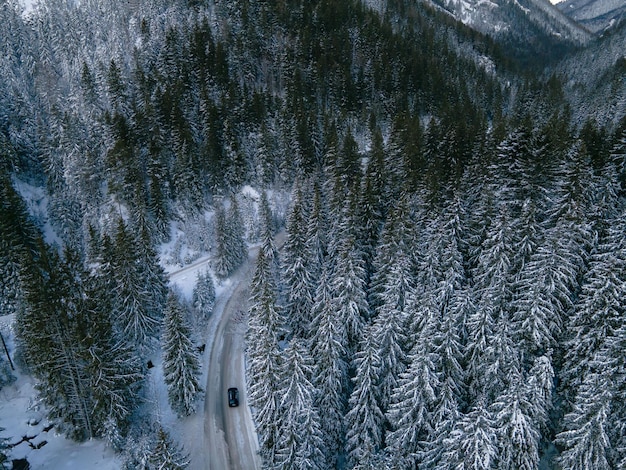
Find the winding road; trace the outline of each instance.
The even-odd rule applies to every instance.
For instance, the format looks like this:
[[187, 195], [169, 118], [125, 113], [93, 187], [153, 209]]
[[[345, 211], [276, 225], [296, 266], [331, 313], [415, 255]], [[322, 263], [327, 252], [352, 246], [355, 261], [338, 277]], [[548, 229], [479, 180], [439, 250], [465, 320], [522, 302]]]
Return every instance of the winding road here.
[[[249, 287], [254, 272], [259, 246], [250, 248], [248, 260], [229, 278], [223, 283], [206, 330], [206, 344], [208, 348], [204, 356], [206, 370], [205, 405], [188, 424], [185, 443], [191, 457], [189, 470], [258, 470], [262, 468], [256, 431], [247, 399], [245, 364], [245, 336], [248, 324], [247, 319]], [[169, 275], [172, 282], [183, 282], [211, 260], [206, 258]], [[239, 406], [230, 408], [228, 404], [227, 389], [236, 386], [239, 390]], [[285, 231], [277, 234], [275, 238], [276, 247], [280, 250], [285, 241]]]
[[[211, 346], [207, 376], [204, 425], [205, 445], [205, 470], [252, 470], [261, 468], [261, 463], [258, 453], [258, 441], [246, 395], [245, 362], [245, 335], [247, 327], [246, 313], [248, 308], [249, 286], [255, 263], [257, 251], [253, 250], [249, 260], [232, 278], [238, 280], [231, 286], [232, 291], [222, 297], [223, 306], [218, 304], [215, 310], [222, 312], [213, 318], [218, 322], [212, 342], [208, 342]], [[238, 387], [240, 404], [233, 409], [228, 406], [227, 391], [228, 387]]]

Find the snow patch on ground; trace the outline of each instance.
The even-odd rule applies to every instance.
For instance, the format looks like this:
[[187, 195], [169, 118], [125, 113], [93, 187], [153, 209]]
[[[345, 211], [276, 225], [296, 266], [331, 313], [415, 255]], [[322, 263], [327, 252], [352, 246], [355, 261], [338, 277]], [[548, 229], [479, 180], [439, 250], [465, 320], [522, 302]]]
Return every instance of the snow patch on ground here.
[[63, 246], [62, 241], [53, 228], [50, 223], [48, 213], [48, 207], [49, 199], [43, 187], [34, 186], [17, 178], [13, 178], [13, 186], [25, 202], [28, 211], [34, 221], [40, 223], [39, 227], [44, 237], [45, 242], [52, 246]]

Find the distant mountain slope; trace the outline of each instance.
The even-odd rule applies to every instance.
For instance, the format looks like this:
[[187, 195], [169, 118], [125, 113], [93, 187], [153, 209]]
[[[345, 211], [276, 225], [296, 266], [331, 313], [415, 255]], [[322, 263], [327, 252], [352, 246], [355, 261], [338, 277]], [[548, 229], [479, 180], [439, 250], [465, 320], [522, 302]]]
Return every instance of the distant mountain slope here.
[[589, 35], [546, 0], [425, 0], [448, 11], [464, 23], [474, 27], [482, 32], [498, 36], [509, 34], [514, 35], [521, 35], [530, 29], [537, 30], [549, 35], [577, 43], [584, 43], [589, 39]]
[[622, 20], [626, 19], [626, 2], [623, 0], [566, 0], [556, 5], [559, 10], [592, 32], [597, 33], [604, 31], [612, 27]]
[[565, 91], [571, 104], [575, 120], [580, 122], [590, 116], [594, 117], [599, 123], [613, 125], [626, 115], [626, 51], [624, 47], [626, 43], [626, 23], [623, 22], [619, 27], [613, 28], [601, 37], [594, 41], [586, 48], [568, 57], [559, 64], [556, 69], [558, 75], [566, 78]]
[[572, 48], [587, 44], [592, 37], [591, 33], [566, 16], [547, 0], [420, 0], [424, 3], [444, 11], [465, 24], [493, 38], [503, 46], [507, 55], [520, 63], [523, 68], [534, 65], [541, 67], [548, 61], [556, 57], [560, 57]]

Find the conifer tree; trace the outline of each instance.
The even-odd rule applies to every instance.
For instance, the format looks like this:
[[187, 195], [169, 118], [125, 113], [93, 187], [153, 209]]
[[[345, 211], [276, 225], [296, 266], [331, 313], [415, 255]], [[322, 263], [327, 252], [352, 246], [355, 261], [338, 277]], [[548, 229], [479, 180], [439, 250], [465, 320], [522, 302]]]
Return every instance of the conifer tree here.
[[379, 405], [379, 377], [381, 360], [378, 354], [378, 349], [371, 326], [365, 330], [359, 350], [355, 356], [354, 363], [355, 376], [353, 379], [354, 387], [349, 400], [349, 410], [346, 416], [346, 447], [350, 468], [375, 470], [382, 447], [384, 416]]
[[538, 469], [539, 463], [539, 430], [536, 422], [531, 415], [533, 404], [529, 401], [520, 372], [516, 372], [513, 377], [509, 388], [495, 400], [492, 406], [496, 426], [498, 430], [498, 465], [502, 468], [528, 469], [529, 470]]
[[306, 250], [309, 256], [308, 266], [308, 270], [312, 279], [320, 279], [323, 264], [324, 264], [328, 249], [328, 216], [327, 216], [323, 190], [321, 183], [316, 180], [313, 184], [313, 194], [311, 208], [306, 228]]
[[413, 272], [413, 261], [410, 248], [412, 238], [410, 232], [408, 206], [403, 198], [390, 216], [383, 230], [381, 244], [378, 248], [374, 264], [375, 272], [372, 278], [372, 288], [371, 303], [374, 309], [375, 317], [373, 321], [374, 333], [379, 349], [378, 354], [381, 360], [380, 379], [380, 409], [386, 410], [392, 391], [396, 388], [400, 374], [406, 366], [407, 334], [408, 316], [407, 309], [414, 285]]
[[[576, 388], [589, 372], [612, 376], [615, 372], [617, 364], [603, 363], [597, 363], [598, 355], [623, 327], [623, 310], [620, 299], [626, 274], [626, 242], [623, 237], [624, 223], [623, 216], [614, 219], [607, 235], [601, 239], [589, 262], [589, 269], [583, 279], [582, 288], [570, 320], [563, 375], [570, 387]], [[598, 367], [608, 367], [604, 371]]]
[[170, 435], [160, 425], [156, 435], [156, 441], [153, 452], [150, 456], [150, 462], [155, 469], [172, 470], [185, 470], [189, 465], [190, 461], [189, 456], [185, 454], [182, 448], [175, 443]]
[[294, 335], [301, 337], [309, 337], [311, 326], [311, 311], [314, 293], [314, 285], [309, 268], [310, 255], [307, 251], [306, 236], [308, 212], [305, 207], [303, 190], [296, 182], [291, 210], [287, 220], [287, 236], [283, 250], [284, 252], [282, 263], [283, 280], [285, 296], [285, 314], [289, 321]]
[[82, 359], [85, 363], [86, 374], [90, 379], [90, 391], [95, 434], [105, 438], [114, 449], [122, 449], [123, 440], [130, 426], [130, 418], [140, 402], [140, 394], [144, 379], [145, 369], [135, 349], [118, 341], [115, 335], [111, 315], [111, 303], [106, 286], [99, 277], [89, 277], [86, 304], [81, 314], [77, 319], [77, 326], [81, 339], [81, 343], [85, 349], [82, 353]]
[[150, 349], [159, 329], [161, 319], [160, 296], [164, 281], [159, 277], [151, 275], [150, 267], [142, 262], [142, 258], [149, 255], [142, 254], [136, 240], [124, 221], [120, 220], [117, 227], [112, 251], [104, 254], [111, 257], [108, 261], [115, 284], [114, 289], [115, 301], [113, 305], [114, 312], [114, 322], [120, 339], [130, 346], [136, 347], [144, 353]]
[[[474, 397], [484, 392], [498, 393], [497, 384], [488, 382], [487, 371], [501, 365], [506, 365], [507, 359], [497, 356], [497, 351], [506, 349], [508, 338], [505, 334], [509, 320], [509, 303], [512, 295], [510, 282], [512, 257], [512, 245], [509, 221], [506, 207], [503, 206], [487, 233], [487, 237], [483, 243], [479, 263], [474, 272], [474, 280], [475, 310], [468, 315], [467, 320], [468, 343], [467, 347], [468, 363], [468, 370], [471, 392]], [[499, 362], [493, 365], [490, 360]]]
[[[8, 439], [4, 437], [0, 437], [0, 469], [4, 469], [8, 470], [9, 468], [8, 455], [7, 457], [9, 447], [8, 443]], [[0, 426], [0, 434], [6, 430]]]
[[215, 272], [218, 277], [223, 278], [230, 276], [243, 263], [247, 257], [247, 250], [244, 239], [244, 228], [236, 199], [234, 195], [227, 213], [222, 203], [216, 207], [216, 218], [215, 229], [216, 247]]
[[215, 301], [215, 296], [216, 296], [214, 284], [211, 275], [208, 271], [198, 273], [192, 296], [193, 305], [198, 314], [201, 318], [208, 319], [212, 313]]
[[338, 316], [332, 302], [325, 302], [327, 285], [325, 285], [327, 278], [324, 271], [318, 290], [316, 309], [314, 309], [316, 317], [314, 333], [311, 339], [312, 353], [319, 371], [325, 371], [312, 379], [317, 391], [315, 403], [319, 410], [324, 410], [320, 417], [321, 426], [329, 464], [334, 467], [337, 456], [343, 452], [343, 444], [345, 432], [344, 419], [347, 405], [345, 395], [348, 385], [348, 374], [347, 353], [345, 345], [345, 332], [341, 317]]
[[355, 350], [360, 339], [364, 323], [369, 316], [369, 311], [365, 289], [365, 272], [360, 255], [356, 246], [356, 241], [350, 236], [344, 240], [335, 260], [336, 266], [331, 276], [330, 281], [333, 308], [343, 330], [342, 337], [342, 343], [349, 353]]
[[174, 294], [170, 293], [168, 297], [164, 318], [162, 339], [163, 355], [163, 367], [165, 382], [168, 388], [168, 398], [173, 410], [180, 416], [187, 416], [195, 412], [195, 402], [201, 390], [198, 381], [200, 366], [196, 350], [191, 339], [191, 332], [183, 310]]
[[26, 307], [17, 318], [17, 335], [29, 368], [39, 380], [38, 388], [44, 402], [47, 405], [51, 419], [61, 419], [60, 427], [67, 435], [79, 440], [90, 438], [96, 436], [89, 400], [89, 380], [81, 356], [83, 346], [75, 326], [76, 319], [80, 313], [85, 296], [80, 279], [82, 273], [78, 270], [74, 271], [56, 254], [42, 252], [42, 258], [24, 273]]
[[608, 376], [596, 373], [589, 373], [585, 378], [577, 393], [572, 411], [564, 416], [564, 431], [558, 434], [556, 438], [558, 443], [565, 448], [559, 458], [559, 462], [563, 468], [568, 468], [574, 470], [596, 470], [612, 468], [610, 461], [611, 445], [609, 440], [608, 431], [610, 421], [612, 395], [611, 391], [613, 387]]
[[497, 436], [494, 421], [488, 409], [479, 401], [467, 414], [463, 415], [448, 438], [444, 440], [445, 449], [444, 458], [439, 468], [453, 468], [457, 470], [490, 470], [496, 466], [497, 458]]
[[425, 449], [424, 443], [429, 441], [432, 437], [436, 423], [433, 422], [432, 415], [435, 405], [440, 384], [436, 368], [438, 361], [430, 336], [433, 334], [432, 325], [426, 325], [408, 358], [410, 366], [400, 375], [397, 387], [393, 390], [387, 415], [392, 430], [386, 435], [387, 446], [391, 453], [403, 466], [410, 467], [417, 466]]
[[285, 351], [285, 360], [282, 367], [280, 388], [282, 397], [281, 405], [284, 415], [280, 428], [276, 445], [276, 465], [282, 469], [323, 469], [328, 467], [325, 462], [324, 445], [319, 411], [314, 402], [315, 396], [318, 392], [311, 381], [316, 372], [313, 360], [302, 339], [294, 338]]
[[259, 439], [261, 456], [266, 465], [273, 465], [276, 459], [276, 448], [281, 424], [284, 417], [281, 405], [280, 384], [280, 374], [279, 337], [284, 330], [284, 324], [277, 298], [276, 283], [269, 259], [265, 252], [265, 245], [259, 251], [255, 271], [250, 288], [249, 327], [246, 335], [247, 343], [247, 357], [249, 364], [247, 371], [249, 398]]

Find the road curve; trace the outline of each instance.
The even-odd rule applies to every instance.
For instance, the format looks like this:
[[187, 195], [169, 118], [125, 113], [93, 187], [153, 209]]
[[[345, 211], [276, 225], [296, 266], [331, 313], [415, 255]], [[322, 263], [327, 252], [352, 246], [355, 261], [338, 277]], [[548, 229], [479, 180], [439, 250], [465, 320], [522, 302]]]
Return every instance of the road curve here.
[[[245, 370], [245, 334], [247, 327], [246, 313], [248, 308], [249, 286], [256, 260], [258, 249], [251, 249], [248, 261], [231, 278], [233, 283], [223, 297], [224, 305], [216, 305], [215, 312], [222, 311], [215, 318], [218, 322], [212, 342], [207, 343], [211, 348], [208, 367], [206, 388], [204, 433], [204, 468], [208, 470], [250, 470], [261, 469], [261, 463], [258, 451], [258, 440], [247, 400]], [[239, 391], [240, 405], [234, 408], [228, 406], [227, 391], [228, 387], [237, 387]]]

